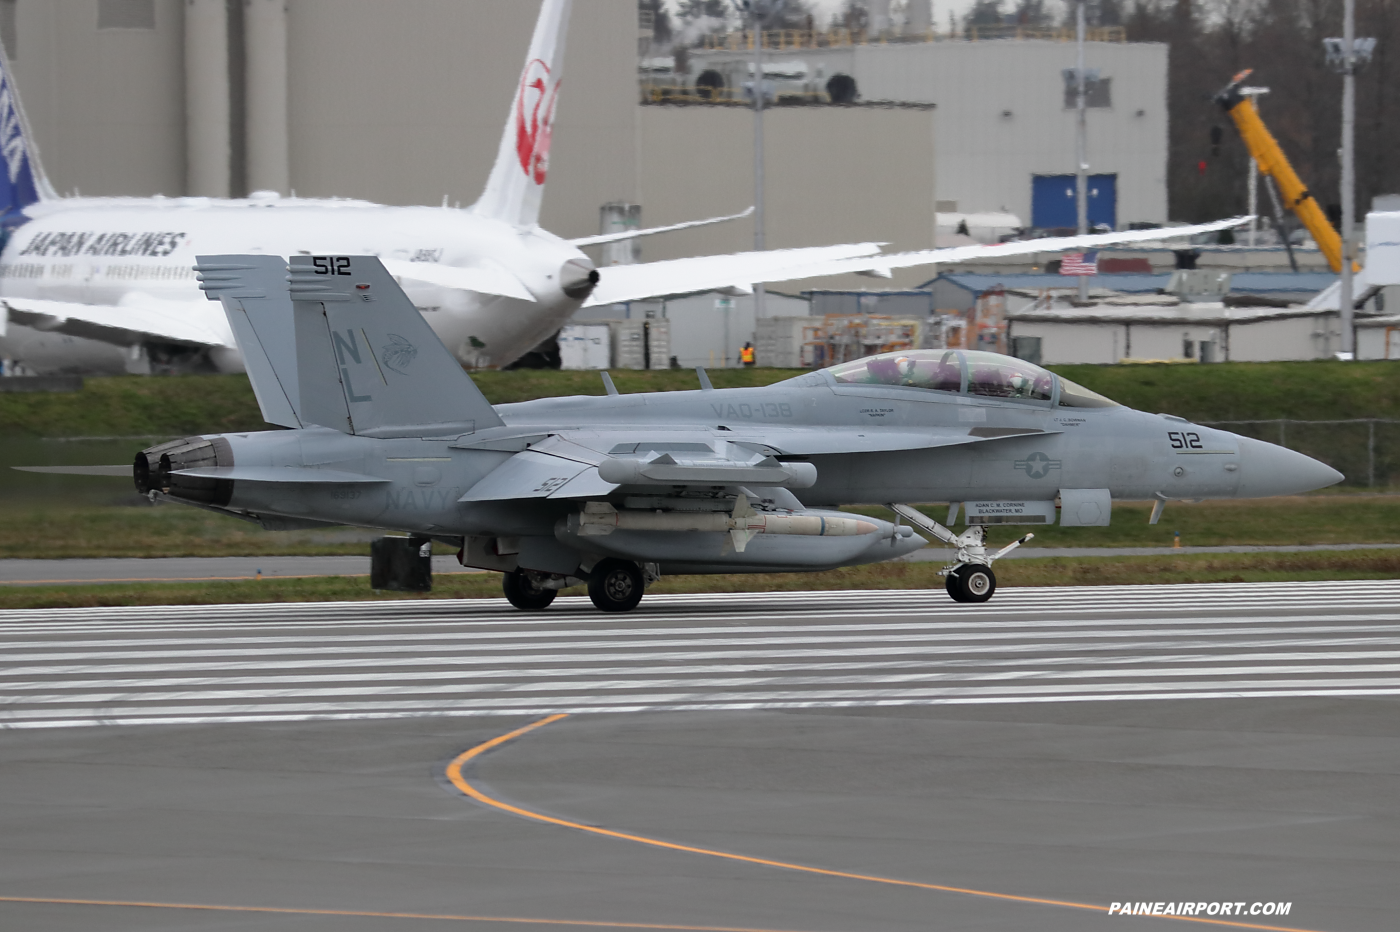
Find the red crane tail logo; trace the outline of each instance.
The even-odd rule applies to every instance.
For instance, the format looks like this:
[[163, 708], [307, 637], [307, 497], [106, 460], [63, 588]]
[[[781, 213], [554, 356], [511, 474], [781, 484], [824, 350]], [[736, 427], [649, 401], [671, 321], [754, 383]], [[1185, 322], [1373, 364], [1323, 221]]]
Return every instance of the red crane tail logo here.
[[550, 82], [550, 69], [542, 60], [534, 59], [528, 63], [522, 75], [516, 106], [516, 150], [523, 172], [537, 184], [544, 184], [547, 176], [549, 152], [552, 134], [552, 124], [560, 82]]

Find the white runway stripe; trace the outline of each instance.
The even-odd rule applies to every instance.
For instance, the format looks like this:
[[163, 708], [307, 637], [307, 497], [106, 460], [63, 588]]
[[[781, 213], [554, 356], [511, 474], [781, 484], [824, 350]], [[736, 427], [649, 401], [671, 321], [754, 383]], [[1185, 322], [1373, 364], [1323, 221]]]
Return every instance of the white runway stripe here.
[[560, 711], [707, 710], [1026, 701], [1102, 701], [1243, 696], [1386, 696], [1400, 694], [1400, 581], [1004, 590], [988, 605], [964, 606], [931, 592], [821, 592], [648, 597], [641, 610], [625, 616], [601, 615], [583, 600], [562, 599], [548, 612], [522, 615], [500, 600], [50, 610], [0, 613], [0, 727], [73, 727], [102, 724], [180, 724], [439, 715], [530, 714]]

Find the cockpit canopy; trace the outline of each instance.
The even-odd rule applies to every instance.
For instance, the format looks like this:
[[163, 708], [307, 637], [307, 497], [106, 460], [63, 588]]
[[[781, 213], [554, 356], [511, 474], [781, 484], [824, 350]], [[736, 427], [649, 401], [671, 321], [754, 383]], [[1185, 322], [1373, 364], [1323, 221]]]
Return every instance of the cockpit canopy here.
[[832, 366], [828, 370], [837, 383], [895, 386], [963, 394], [1009, 400], [1048, 403], [1055, 401], [1059, 406], [1089, 408], [1119, 406], [1115, 402], [1024, 360], [985, 351], [949, 350], [914, 350], [886, 353]]

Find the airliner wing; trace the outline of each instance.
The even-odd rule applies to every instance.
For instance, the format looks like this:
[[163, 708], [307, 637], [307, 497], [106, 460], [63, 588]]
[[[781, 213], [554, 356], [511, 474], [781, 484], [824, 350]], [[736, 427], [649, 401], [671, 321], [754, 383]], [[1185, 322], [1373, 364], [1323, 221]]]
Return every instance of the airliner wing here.
[[620, 265], [600, 269], [600, 281], [585, 306], [606, 305], [630, 300], [729, 288], [746, 290], [755, 282], [781, 281], [823, 273], [789, 274], [795, 270], [802, 270], [843, 261], [867, 261], [860, 258], [878, 256], [881, 243], [862, 243], [820, 247], [812, 247], [687, 258], [632, 265]]
[[568, 240], [569, 244], [576, 247], [609, 243], [662, 233], [726, 222], [746, 217], [752, 214], [756, 208], [751, 206], [738, 214], [685, 222], [666, 226], [596, 235]]
[[886, 276], [892, 269], [984, 258], [1085, 249], [1141, 242], [1152, 242], [1233, 228], [1249, 221], [1246, 216], [1204, 224], [1146, 230], [1028, 240], [988, 245], [976, 245], [891, 254], [879, 253], [875, 244], [795, 249], [690, 258], [612, 267], [600, 270], [601, 279], [587, 306], [725, 288], [745, 290], [757, 282], [779, 282], [850, 273]]
[[0, 302], [7, 309], [10, 321], [48, 332], [56, 332], [127, 346], [153, 341], [198, 347], [235, 347], [231, 333], [215, 325], [203, 302], [133, 301], [130, 306], [96, 305], [25, 298], [3, 297]]
[[467, 267], [453, 266], [424, 262], [411, 262], [403, 260], [381, 259], [382, 265], [395, 277], [401, 279], [411, 279], [443, 287], [514, 298], [533, 302], [535, 298], [517, 277], [499, 266], [485, 265]]
[[1248, 215], [1197, 225], [1075, 236], [1044, 238], [995, 244], [981, 244], [885, 255], [815, 264], [811, 268], [794, 270], [807, 277], [855, 272], [880, 275], [893, 269], [977, 259], [1089, 249], [1163, 240], [1221, 231], [1241, 226], [1250, 220]]

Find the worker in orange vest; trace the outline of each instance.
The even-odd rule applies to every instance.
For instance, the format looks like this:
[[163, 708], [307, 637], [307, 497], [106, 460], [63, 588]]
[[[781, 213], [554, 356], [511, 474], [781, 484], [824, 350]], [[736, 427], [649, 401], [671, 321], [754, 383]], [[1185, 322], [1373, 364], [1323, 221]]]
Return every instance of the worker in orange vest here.
[[743, 366], [755, 366], [755, 350], [751, 342], [746, 342], [740, 352], [740, 359]]

